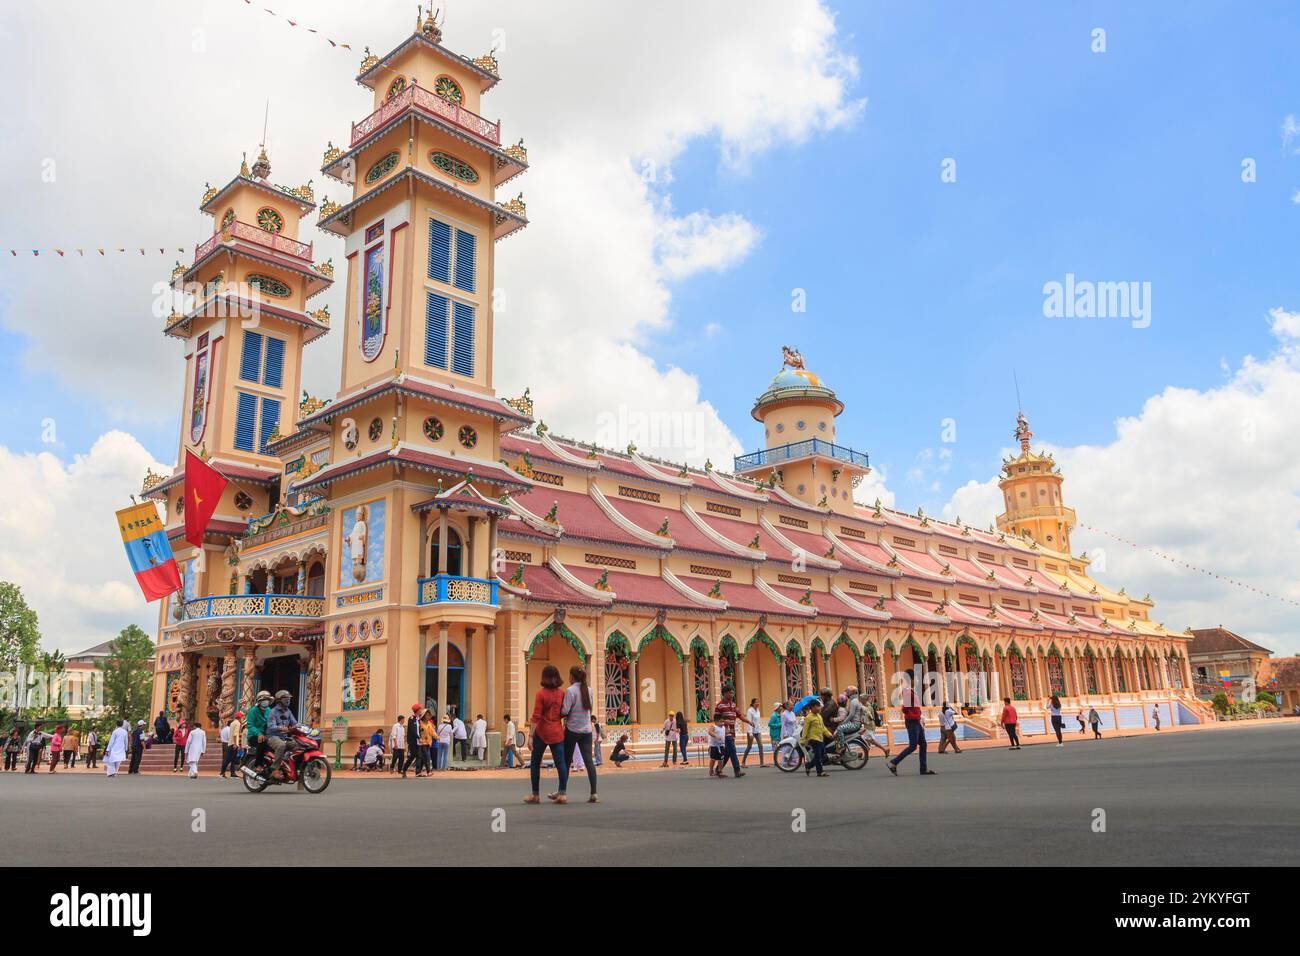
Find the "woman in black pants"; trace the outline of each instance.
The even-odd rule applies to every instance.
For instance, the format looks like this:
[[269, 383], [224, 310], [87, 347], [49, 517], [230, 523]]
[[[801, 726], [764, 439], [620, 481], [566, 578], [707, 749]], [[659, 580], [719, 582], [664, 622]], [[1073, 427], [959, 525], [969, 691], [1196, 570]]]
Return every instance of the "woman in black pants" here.
[[687, 748], [689, 740], [689, 726], [684, 711], [678, 711], [676, 715], [676, 721], [678, 732], [679, 750], [680, 748], [683, 768], [688, 767], [689, 763], [687, 753]]
[[1054, 693], [1049, 701], [1048, 712], [1051, 719], [1051, 723], [1057, 742], [1058, 747], [1064, 746], [1062, 737], [1063, 725], [1062, 709], [1059, 697]]
[[561, 710], [564, 727], [564, 757], [566, 766], [571, 765], [575, 748], [581, 753], [588, 778], [590, 790], [589, 803], [598, 803], [597, 788], [597, 771], [592, 749], [593, 730], [592, 725], [592, 701], [587, 682], [587, 673], [581, 666], [575, 664], [569, 670], [570, 686], [565, 692]]

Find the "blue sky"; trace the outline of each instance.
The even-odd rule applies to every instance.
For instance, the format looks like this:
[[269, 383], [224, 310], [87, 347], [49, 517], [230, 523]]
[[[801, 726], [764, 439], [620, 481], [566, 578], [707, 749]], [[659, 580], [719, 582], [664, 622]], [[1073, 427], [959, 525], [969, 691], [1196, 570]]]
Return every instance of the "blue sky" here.
[[[1062, 445], [1110, 440], [1117, 417], [1139, 413], [1144, 400], [1171, 384], [1202, 389], [1222, 381], [1221, 358], [1234, 368], [1244, 355], [1271, 349], [1267, 309], [1296, 300], [1293, 238], [1300, 209], [1289, 200], [1300, 181], [1300, 159], [1282, 148], [1281, 120], [1297, 107], [1293, 45], [1298, 15], [1278, 4], [1253, 7], [1248, 17], [1233, 3], [1178, 6], [1176, 19], [1165, 4], [1014, 5], [1014, 15], [997, 14], [984, 4], [837, 4], [839, 30], [861, 68], [856, 92], [869, 100], [858, 123], [758, 158], [744, 176], [719, 166], [715, 143], [698, 142], [674, 168], [673, 201], [684, 208], [738, 209], [765, 232], [761, 246], [732, 272], [690, 280], [675, 291], [678, 336], [658, 338], [651, 352], [700, 374], [706, 396], [750, 447], [760, 440], [748, 406], [780, 362], [775, 343], [794, 344], [848, 404], [838, 435], [885, 465], [902, 507], [937, 506], [967, 478], [986, 479], [997, 467], [997, 450], [1009, 445], [1015, 410], [1013, 367], [1037, 436]], [[1139, 330], [1122, 320], [1044, 319], [1042, 285], [1069, 272], [1098, 281], [1151, 281], [1152, 325]], [[959, 425], [952, 466], [937, 494], [899, 480], [922, 448], [937, 445], [941, 420], [951, 416]], [[791, 315], [791, 288], [808, 289], [808, 314]], [[957, 182], [940, 182], [940, 162], [950, 156], [957, 162]], [[1092, 28], [1106, 29], [1107, 53], [1090, 52]], [[1241, 182], [1242, 158], [1257, 160], [1258, 182]], [[724, 326], [713, 340], [697, 334], [709, 320]]]

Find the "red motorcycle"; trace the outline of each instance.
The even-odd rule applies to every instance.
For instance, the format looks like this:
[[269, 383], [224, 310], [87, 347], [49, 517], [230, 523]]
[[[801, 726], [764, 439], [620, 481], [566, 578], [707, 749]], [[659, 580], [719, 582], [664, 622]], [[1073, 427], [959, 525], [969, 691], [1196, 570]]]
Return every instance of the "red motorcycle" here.
[[330, 764], [320, 748], [319, 732], [300, 724], [290, 734], [281, 766], [272, 773], [271, 766], [275, 756], [267, 749], [263, 749], [259, 757], [257, 748], [250, 748], [250, 754], [240, 769], [243, 782], [247, 790], [257, 794], [272, 785], [295, 784], [300, 781], [309, 793], [318, 794], [324, 791], [330, 783], [332, 774]]

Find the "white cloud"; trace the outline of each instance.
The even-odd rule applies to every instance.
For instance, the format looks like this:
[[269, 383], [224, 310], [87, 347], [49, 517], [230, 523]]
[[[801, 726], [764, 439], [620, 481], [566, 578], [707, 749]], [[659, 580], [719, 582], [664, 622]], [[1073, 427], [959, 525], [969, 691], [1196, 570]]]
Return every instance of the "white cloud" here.
[[[503, 119], [503, 138], [526, 137], [533, 168], [509, 188], [525, 191], [532, 225], [498, 247], [498, 281], [509, 307], [498, 317], [496, 386], [505, 395], [531, 385], [540, 413], [557, 430], [588, 437], [599, 415], [631, 400], [648, 410], [707, 419], [699, 443], [644, 449], [677, 458], [725, 460], [741, 446], [700, 394], [696, 378], [646, 359], [649, 337], [671, 328], [671, 282], [740, 262], [759, 238], [756, 226], [734, 211], [671, 210], [672, 161], [694, 140], [716, 143], [724, 175], [742, 175], [749, 158], [776, 145], [796, 144], [854, 119], [863, 105], [849, 95], [857, 64], [838, 48], [834, 18], [819, 0], [751, 0], [740, 17], [732, 4], [512, 2], [452, 5], [446, 25], [446, 44], [470, 55], [497, 46], [505, 81], [485, 100], [485, 113]], [[0, 63], [0, 83], [29, 92], [8, 105], [0, 155], [7, 222], [24, 224], [18, 241], [29, 246], [150, 246], [150, 256], [23, 261], [22, 271], [0, 263], [0, 289], [13, 297], [3, 321], [28, 338], [27, 366], [117, 407], [122, 420], [175, 416], [181, 395], [179, 349], [159, 334], [160, 321], [149, 313], [155, 282], [166, 277], [176, 253], [158, 256], [157, 245], [192, 247], [212, 226], [196, 209], [203, 182], [224, 182], [261, 137], [263, 108], [269, 97], [272, 180], [293, 185], [314, 177], [317, 196], [341, 190], [317, 172], [325, 141], [339, 142], [371, 104], [352, 82], [363, 44], [386, 51], [410, 29], [413, 12], [402, 2], [331, 6], [284, 0], [273, 19], [258, 7], [217, 0], [194, 4], [141, 0], [128, 18], [68, 17], [41, 5], [7, 5], [0, 19], [5, 35], [23, 38]], [[315, 393], [335, 392], [341, 337], [333, 334], [307, 351], [304, 382]], [[346, 54], [281, 18], [294, 18], [354, 47]], [[341, 254], [338, 241], [308, 228], [319, 258]], [[67, 52], [65, 67], [50, 74], [43, 52], [56, 47]], [[40, 180], [45, 159], [55, 161], [55, 182]], [[321, 298], [340, 314], [340, 289]]]
[[[1065, 476], [1064, 498], [1076, 510], [1081, 525], [1090, 525], [1290, 600], [1300, 600], [1295, 568], [1300, 565], [1300, 444], [1294, 419], [1300, 400], [1300, 314], [1274, 309], [1270, 315], [1280, 342], [1274, 353], [1261, 360], [1247, 357], [1224, 385], [1203, 391], [1171, 387], [1147, 400], [1138, 415], [1117, 421], [1115, 438], [1106, 445], [1066, 447], [1042, 445], [1053, 452]], [[1126, 586], [1130, 593], [1150, 592], [1158, 603], [1153, 616], [1175, 630], [1222, 625], [1282, 654], [1300, 653], [1300, 608], [1233, 586], [1081, 527], [1072, 535], [1073, 550], [1104, 557], [1106, 571], [1097, 576], [1113, 587]], [[996, 478], [959, 487], [943, 511], [981, 526], [1002, 509]], [[1050, 423], [1038, 421], [1039, 434], [1050, 432]]]
[[20, 584], [28, 604], [37, 612], [45, 646], [74, 652], [112, 638], [127, 624], [136, 623], [152, 634], [156, 626], [156, 606], [145, 602], [131, 572], [112, 513], [129, 504], [128, 495], [137, 491], [147, 467], [159, 472], [164, 468], [131, 435], [115, 430], [101, 436], [87, 453], [67, 462], [48, 452], [19, 455], [0, 445], [0, 533], [6, 545], [0, 552], [0, 579]]

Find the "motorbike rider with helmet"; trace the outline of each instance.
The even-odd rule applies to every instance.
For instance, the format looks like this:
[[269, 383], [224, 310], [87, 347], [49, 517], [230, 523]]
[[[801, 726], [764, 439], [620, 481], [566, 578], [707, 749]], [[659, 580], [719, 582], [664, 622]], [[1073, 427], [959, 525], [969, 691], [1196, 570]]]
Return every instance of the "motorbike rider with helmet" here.
[[865, 721], [865, 710], [859, 696], [858, 688], [854, 685], [850, 685], [845, 688], [843, 696], [846, 700], [847, 713], [836, 729], [834, 745], [839, 748], [851, 737], [860, 733]]
[[247, 719], [246, 739], [248, 746], [247, 764], [253, 767], [263, 755], [267, 747], [267, 726], [272, 696], [269, 691], [263, 690], [256, 695], [254, 706], [250, 709]]
[[280, 768], [289, 740], [289, 734], [298, 726], [298, 722], [290, 707], [291, 694], [286, 690], [279, 690], [274, 696], [274, 704], [266, 715], [266, 742], [275, 757], [268, 773], [272, 775]]

